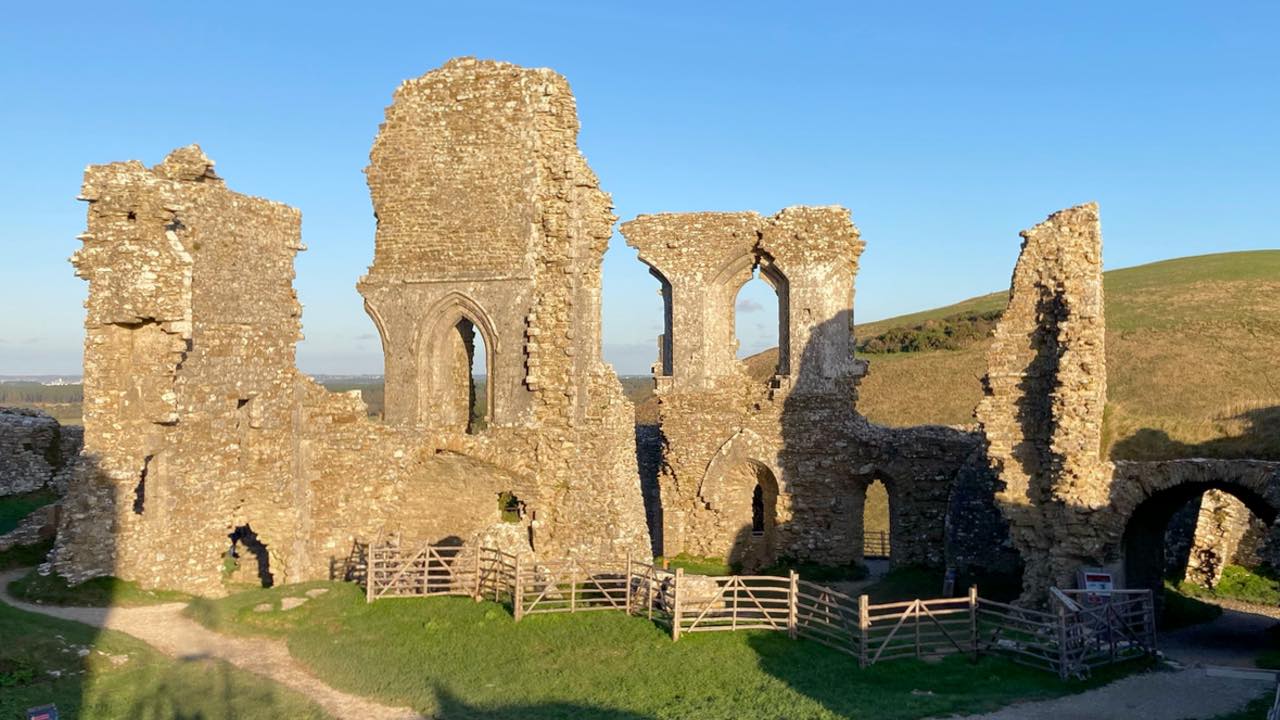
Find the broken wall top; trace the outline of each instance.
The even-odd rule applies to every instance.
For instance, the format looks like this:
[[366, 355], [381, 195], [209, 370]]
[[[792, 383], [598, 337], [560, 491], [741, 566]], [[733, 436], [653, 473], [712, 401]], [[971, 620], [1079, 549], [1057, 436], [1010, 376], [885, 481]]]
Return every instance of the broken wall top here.
[[755, 212], [707, 212], [642, 215], [623, 224], [621, 230], [630, 246], [637, 249], [641, 261], [672, 278], [693, 274], [713, 281], [717, 272], [741, 258], [756, 252], [767, 254], [775, 265], [785, 273], [816, 265], [843, 266], [852, 272], [864, 245], [847, 209], [837, 206], [793, 206], [767, 218]]
[[594, 223], [600, 254], [610, 233], [609, 201], [575, 147], [578, 129], [575, 101], [564, 78], [548, 69], [528, 69], [505, 63], [463, 58], [399, 86], [374, 145], [366, 173], [378, 222], [374, 261], [368, 279], [491, 279], [533, 277], [541, 236], [564, 236], [567, 220], [545, 210], [548, 196], [564, 196], [572, 186], [596, 189], [605, 217], [582, 216]]

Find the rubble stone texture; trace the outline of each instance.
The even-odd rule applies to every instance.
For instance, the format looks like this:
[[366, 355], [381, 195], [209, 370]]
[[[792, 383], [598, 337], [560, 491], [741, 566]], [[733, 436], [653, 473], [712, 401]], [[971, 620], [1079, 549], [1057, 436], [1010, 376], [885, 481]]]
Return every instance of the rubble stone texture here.
[[1212, 490], [1205, 493], [1200, 503], [1185, 573], [1186, 580], [1202, 586], [1211, 587], [1216, 586], [1226, 565], [1236, 561], [1237, 551], [1241, 549], [1241, 543], [1250, 527], [1252, 515], [1242, 501], [1220, 490]]
[[82, 433], [79, 427], [61, 425], [52, 417], [40, 410], [14, 407], [0, 407], [0, 497], [31, 492], [50, 487], [60, 491], [64, 488], [82, 444]]
[[1037, 599], [1052, 585], [1073, 587], [1077, 570], [1087, 566], [1109, 567], [1128, 587], [1161, 587], [1166, 529], [1177, 510], [1207, 491], [1220, 488], [1240, 497], [1268, 525], [1274, 522], [1280, 505], [1280, 464], [1246, 460], [1191, 460], [1109, 463], [1100, 456], [1106, 391], [1101, 234], [1097, 206], [1090, 204], [1061, 211], [1023, 234], [1023, 248], [1014, 272], [1009, 303], [998, 325], [990, 354], [985, 396], [977, 409], [990, 465], [1001, 482], [994, 498], [1010, 525], [1010, 535], [1025, 564], [1024, 598]]
[[[387, 425], [371, 422], [358, 395], [329, 393], [294, 367], [301, 311], [292, 286], [294, 254], [302, 248], [297, 210], [228, 190], [198, 146], [181, 147], [153, 169], [132, 161], [88, 168], [82, 197], [89, 202], [88, 230], [72, 264], [90, 285], [85, 350], [85, 453], [67, 497], [54, 556], [56, 570], [73, 580], [103, 574], [204, 594], [221, 594], [223, 558], [239, 528], [241, 562], [256, 562], [264, 581], [291, 582], [329, 576], [359, 542], [467, 542], [501, 521], [498, 494], [512, 491], [524, 504], [525, 537], [537, 553], [648, 556], [649, 548], [636, 467], [631, 407], [610, 367], [599, 360], [600, 264], [613, 221], [608, 199], [576, 149], [577, 115], [566, 81], [549, 71], [460, 59], [400, 87], [372, 152], [368, 178], [379, 223], [373, 267], [359, 285], [387, 352]], [[464, 397], [473, 393], [465, 366], [471, 329], [487, 345], [490, 409], [488, 428], [469, 434]]]
[[[863, 509], [867, 486], [882, 479], [890, 495], [893, 558], [897, 563], [940, 565], [945, 562], [945, 533], [950, 481], [978, 443], [976, 435], [946, 428], [886, 429], [868, 423], [855, 412], [856, 387], [867, 367], [853, 355], [853, 282], [863, 245], [846, 209], [835, 207], [790, 207], [769, 218], [752, 212], [646, 215], [624, 224], [621, 231], [659, 283], [664, 302], [665, 329], [654, 368], [663, 454], [659, 471], [660, 535], [663, 553], [724, 557], [748, 567], [766, 565], [781, 557], [839, 565], [863, 559]], [[764, 380], [752, 377], [736, 356], [734, 305], [738, 292], [756, 270], [778, 292], [780, 357], [774, 375]]]
[[[1268, 528], [1280, 514], [1280, 464], [1245, 459], [1110, 463], [1101, 457], [1106, 391], [1101, 235], [1097, 205], [1070, 207], [1027, 231], [992, 348], [978, 428], [885, 428], [870, 423], [856, 411], [857, 387], [869, 366], [854, 357], [853, 287], [863, 243], [847, 209], [793, 206], [768, 217], [751, 212], [644, 215], [623, 225], [623, 234], [659, 282], [665, 322], [654, 370], [659, 416], [639, 426], [612, 370], [600, 357], [601, 262], [614, 222], [609, 199], [577, 149], [577, 109], [564, 79], [549, 71], [462, 58], [398, 88], [371, 153], [367, 177], [378, 222], [373, 263], [357, 286], [383, 341], [387, 423], [371, 422], [358, 395], [329, 393], [294, 367], [301, 311], [292, 287], [294, 255], [302, 248], [297, 210], [229, 190], [198, 147], [179, 148], [153, 169], [133, 162], [90, 167], [84, 176], [89, 226], [72, 264], [89, 283], [85, 354], [85, 453], [72, 466], [53, 561], [72, 581], [103, 574], [209, 595], [224, 591], [223, 557], [235, 544], [241, 567], [228, 578], [283, 582], [341, 575], [369, 542], [492, 543], [520, 556], [649, 556], [651, 535], [662, 553], [719, 556], [752, 568], [783, 558], [837, 565], [862, 560], [865, 489], [882, 480], [889, 496], [892, 562], [952, 567], [964, 573], [1023, 570], [1025, 600], [1041, 599], [1052, 584], [1071, 586], [1081, 566], [1108, 566], [1128, 585], [1160, 587], [1166, 529], [1177, 510], [1211, 489], [1235, 497]], [[735, 358], [734, 305], [739, 290], [756, 271], [777, 291], [780, 318], [778, 366], [762, 379]], [[22, 478], [50, 475], [49, 452], [11, 449], [0, 456]], [[499, 496], [515, 495], [518, 512], [503, 519]], [[485, 377], [481, 418], [473, 417], [478, 375]], [[638, 436], [645, 452], [643, 491], [636, 453]], [[24, 416], [9, 425], [38, 427], [48, 425]]]

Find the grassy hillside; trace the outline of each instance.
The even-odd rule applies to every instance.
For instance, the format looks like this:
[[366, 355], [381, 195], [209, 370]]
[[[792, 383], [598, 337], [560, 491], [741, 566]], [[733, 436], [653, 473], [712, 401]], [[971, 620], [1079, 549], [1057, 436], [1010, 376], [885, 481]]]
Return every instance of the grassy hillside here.
[[[1151, 459], [1191, 456], [1280, 458], [1280, 251], [1256, 251], [1183, 258], [1105, 273], [1108, 372], [1107, 451], [1115, 459]], [[897, 426], [927, 423], [968, 424], [980, 396], [989, 339], [952, 351], [863, 354], [872, 364], [860, 390], [859, 409], [874, 421]], [[966, 313], [1001, 309], [1008, 293], [995, 293], [946, 307], [857, 326], [859, 339]]]

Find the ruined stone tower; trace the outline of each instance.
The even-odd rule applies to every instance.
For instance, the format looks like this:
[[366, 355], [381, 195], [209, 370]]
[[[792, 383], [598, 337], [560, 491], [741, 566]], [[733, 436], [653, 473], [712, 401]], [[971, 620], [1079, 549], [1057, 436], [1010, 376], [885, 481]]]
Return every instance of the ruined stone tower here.
[[[56, 570], [74, 580], [105, 574], [208, 595], [225, 591], [224, 558], [234, 544], [264, 583], [324, 578], [362, 542], [472, 542], [502, 521], [499, 496], [513, 493], [521, 502], [520, 552], [647, 557], [649, 546], [637, 476], [631, 407], [610, 367], [600, 361], [600, 264], [613, 221], [608, 200], [576, 149], [577, 122], [572, 95], [558, 74], [499, 63], [460, 60], [401, 86], [372, 155], [369, 179], [379, 223], [374, 265], [359, 285], [387, 351], [387, 425], [371, 422], [359, 397], [329, 393], [294, 367], [302, 311], [292, 287], [294, 254], [301, 248], [300, 214], [290, 207], [229, 191], [198, 147], [181, 148], [151, 170], [134, 161], [88, 168], [82, 197], [90, 203], [84, 245], [72, 262], [88, 283], [85, 359], [85, 457], [71, 480], [54, 558]], [[487, 346], [491, 425], [471, 427], [469, 362], [478, 336]]]

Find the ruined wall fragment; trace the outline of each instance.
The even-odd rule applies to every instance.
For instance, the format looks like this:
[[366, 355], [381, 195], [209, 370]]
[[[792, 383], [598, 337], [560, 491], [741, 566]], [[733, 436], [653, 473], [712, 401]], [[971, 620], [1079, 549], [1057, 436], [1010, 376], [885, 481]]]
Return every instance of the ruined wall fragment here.
[[1024, 585], [1027, 592], [1035, 595], [1054, 583], [1068, 585], [1079, 559], [1097, 554], [1100, 541], [1089, 515], [1109, 503], [1112, 469], [1100, 456], [1103, 413], [1106, 398], [1101, 236], [1097, 205], [1088, 204], [1055, 213], [1042, 223], [1022, 233], [1023, 247], [1013, 275], [1009, 303], [998, 325], [988, 357], [989, 369], [984, 381], [985, 395], [977, 410], [991, 462], [1002, 483], [997, 499], [1010, 522], [1012, 539], [1027, 561]]
[[[426, 426], [439, 433], [440, 443], [462, 454], [478, 453], [513, 472], [529, 474], [524, 489], [538, 552], [600, 554], [649, 553], [636, 465], [632, 409], [611, 368], [600, 360], [600, 265], [612, 228], [611, 201], [578, 151], [576, 103], [564, 79], [550, 70], [521, 68], [510, 64], [462, 59], [400, 86], [373, 149], [367, 174], [378, 222], [374, 261], [359, 286], [386, 347], [387, 419], [395, 425]], [[465, 387], [467, 353], [455, 348], [459, 320], [472, 326], [485, 345], [489, 427], [471, 436], [456, 416], [460, 388]]]
[[12, 407], [0, 407], [0, 497], [51, 488], [61, 491], [82, 443], [80, 428], [63, 426], [45, 412], [35, 409]]

